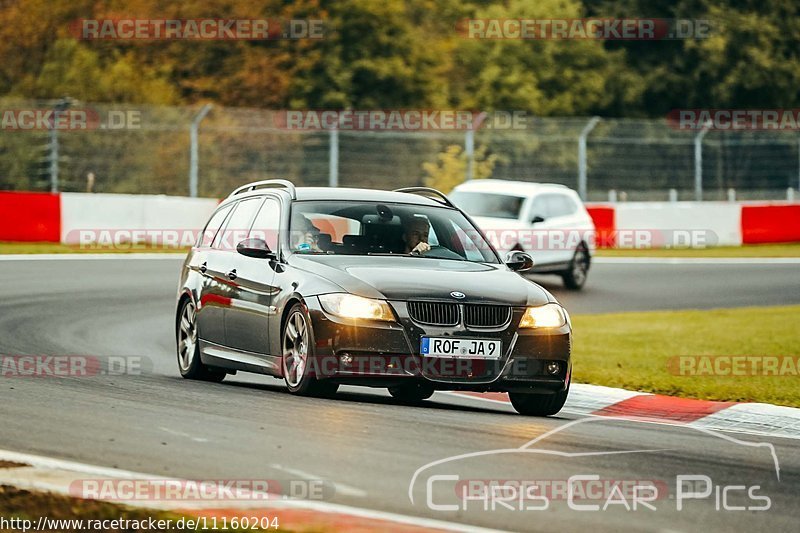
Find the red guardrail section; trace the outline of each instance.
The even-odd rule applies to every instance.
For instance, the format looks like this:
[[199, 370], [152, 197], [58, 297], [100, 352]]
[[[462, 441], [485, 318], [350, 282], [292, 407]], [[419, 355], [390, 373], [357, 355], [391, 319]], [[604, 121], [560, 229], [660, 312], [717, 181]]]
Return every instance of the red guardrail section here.
[[800, 204], [796, 205], [743, 205], [741, 214], [742, 234], [743, 244], [793, 242], [800, 242]]
[[22, 192], [5, 192], [0, 192], [0, 241], [33, 242], [59, 242], [61, 226], [60, 199], [59, 194]]
[[616, 237], [615, 234], [616, 225], [615, 218], [615, 211], [614, 207], [608, 206], [587, 206], [587, 210], [594, 223], [596, 231], [596, 244], [598, 248], [614, 248]]

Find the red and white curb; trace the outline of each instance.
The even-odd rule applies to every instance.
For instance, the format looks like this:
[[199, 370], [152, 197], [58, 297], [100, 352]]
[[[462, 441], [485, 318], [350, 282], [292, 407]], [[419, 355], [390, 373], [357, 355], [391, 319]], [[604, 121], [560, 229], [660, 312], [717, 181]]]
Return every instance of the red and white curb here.
[[[796, 439], [800, 439], [800, 409], [760, 403], [742, 403], [689, 399], [593, 385], [573, 383], [562, 413], [586, 416], [603, 416], [651, 422], [682, 424], [714, 430]], [[457, 392], [452, 394], [510, 406], [507, 393], [479, 393]]]
[[[369, 532], [374, 531], [401, 533], [406, 532], [446, 531], [482, 532], [499, 531], [464, 524], [318, 501], [284, 498], [280, 494], [268, 500], [180, 501], [163, 499], [157, 500], [125, 500], [97, 498], [102, 501], [132, 507], [173, 511], [185, 515], [226, 518], [263, 516], [278, 519], [279, 529], [300, 530], [343, 531]], [[86, 464], [5, 450], [0, 450], [0, 460], [25, 465], [20, 467], [0, 468], [0, 485], [7, 485], [26, 490], [47, 492], [74, 497], [73, 485], [87, 479], [115, 481], [126, 480], [140, 480], [185, 483], [190, 481]]]

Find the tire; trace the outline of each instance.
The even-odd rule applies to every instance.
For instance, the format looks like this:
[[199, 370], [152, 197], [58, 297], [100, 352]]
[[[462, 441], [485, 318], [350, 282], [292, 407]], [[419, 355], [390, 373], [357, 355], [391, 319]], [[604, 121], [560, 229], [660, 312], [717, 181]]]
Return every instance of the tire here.
[[590, 263], [590, 256], [587, 248], [582, 242], [577, 248], [571, 261], [568, 269], [561, 274], [563, 280], [566, 287], [572, 290], [579, 290], [583, 288], [587, 280]]
[[186, 379], [199, 380], [219, 383], [226, 377], [225, 372], [210, 369], [201, 362], [198, 339], [198, 331], [195, 304], [189, 299], [185, 299], [179, 309], [176, 332], [178, 366], [181, 376]]
[[433, 395], [434, 391], [433, 387], [424, 383], [411, 383], [413, 384], [408, 384], [389, 387], [388, 390], [391, 396], [405, 403], [415, 404], [423, 401], [429, 398]]
[[338, 390], [338, 384], [317, 380], [308, 370], [308, 360], [314, 356], [315, 339], [310, 317], [304, 305], [297, 303], [291, 307], [281, 332], [282, 338], [281, 344], [282, 350], [282, 369], [285, 383], [290, 393], [303, 396], [332, 396]]
[[549, 416], [557, 414], [563, 407], [566, 401], [569, 390], [569, 385], [565, 390], [552, 394], [535, 394], [510, 392], [509, 397], [512, 405], [519, 414], [529, 416]]

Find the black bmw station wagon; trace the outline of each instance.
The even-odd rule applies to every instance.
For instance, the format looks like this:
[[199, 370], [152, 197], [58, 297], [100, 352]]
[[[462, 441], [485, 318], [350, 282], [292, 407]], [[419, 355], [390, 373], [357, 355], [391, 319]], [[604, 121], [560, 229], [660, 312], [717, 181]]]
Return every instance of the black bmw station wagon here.
[[177, 361], [183, 378], [220, 381], [228, 374], [251, 371], [284, 379], [290, 393], [320, 396], [334, 395], [340, 383], [387, 388], [392, 396], [408, 403], [424, 401], [437, 390], [508, 392], [514, 408], [522, 414], [543, 416], [558, 413], [567, 399], [571, 373], [571, 327], [569, 315], [549, 292], [519, 274], [534, 265], [529, 254], [510, 251], [504, 262], [467, 215], [436, 190], [418, 187], [389, 191], [340, 188], [297, 188], [286, 180], [269, 180], [241, 186], [220, 204], [183, 263], [176, 312]]

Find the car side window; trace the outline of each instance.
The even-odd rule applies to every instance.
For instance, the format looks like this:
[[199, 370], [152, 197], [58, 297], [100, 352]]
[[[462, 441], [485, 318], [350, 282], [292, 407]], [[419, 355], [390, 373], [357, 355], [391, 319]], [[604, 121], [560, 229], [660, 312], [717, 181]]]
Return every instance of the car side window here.
[[216, 211], [209, 220], [206, 226], [198, 238], [196, 247], [206, 248], [210, 247], [219, 230], [222, 226], [225, 219], [230, 212], [232, 206], [228, 205]]
[[212, 247], [217, 249], [234, 250], [239, 242], [246, 239], [249, 233], [258, 209], [263, 201], [263, 197], [258, 197], [239, 201], [236, 205], [233, 212], [228, 219], [222, 231], [219, 231], [213, 242]]
[[270, 250], [276, 251], [278, 247], [278, 239], [280, 220], [280, 203], [275, 199], [271, 198], [267, 198], [262, 206], [256, 217], [248, 236], [250, 238], [259, 238], [265, 240]]

